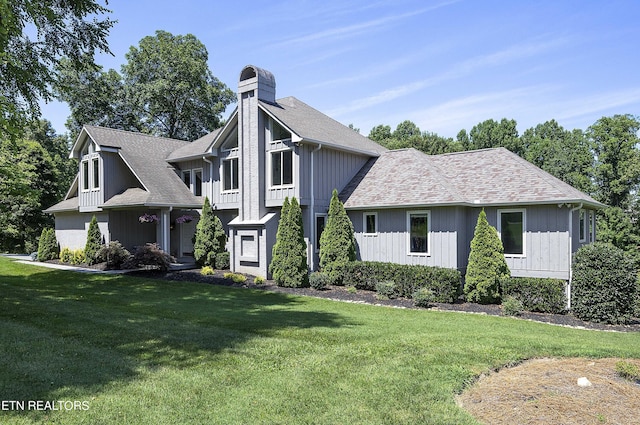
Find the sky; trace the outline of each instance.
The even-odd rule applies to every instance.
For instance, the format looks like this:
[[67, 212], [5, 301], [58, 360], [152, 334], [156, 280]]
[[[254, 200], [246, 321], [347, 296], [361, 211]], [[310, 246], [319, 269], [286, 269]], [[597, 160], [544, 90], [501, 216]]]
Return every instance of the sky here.
[[[138, 0], [109, 0], [110, 18], [117, 20], [107, 39], [113, 55], [98, 54], [95, 61], [106, 69], [119, 71], [131, 46], [138, 46], [141, 39], [163, 29], [175, 35], [193, 34], [208, 48], [210, 71], [235, 92], [242, 67], [250, 64], [266, 69], [276, 77], [276, 98], [293, 96], [346, 125], [353, 124], [365, 136], [376, 125], [390, 125], [392, 130], [403, 120], [412, 120], [421, 130], [455, 138], [458, 132], [489, 119], [515, 119], [519, 133], [553, 118], [566, 129], [586, 129], [601, 117], [622, 114], [640, 115], [640, 2], [635, 0], [618, 1], [560, 0], [523, 1], [431, 0], [288, 0], [284, 1]], [[70, 113], [65, 103], [53, 102], [43, 106], [43, 118], [50, 120], [58, 133], [66, 133], [65, 122]]]

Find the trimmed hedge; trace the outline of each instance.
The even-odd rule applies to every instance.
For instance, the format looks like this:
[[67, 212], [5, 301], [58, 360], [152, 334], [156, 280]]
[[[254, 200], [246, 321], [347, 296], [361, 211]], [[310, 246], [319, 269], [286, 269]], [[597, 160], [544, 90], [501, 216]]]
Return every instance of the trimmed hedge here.
[[566, 308], [565, 281], [560, 279], [540, 278], [509, 277], [500, 280], [503, 301], [508, 297], [512, 297], [521, 302], [525, 311], [548, 313], [562, 313]]
[[431, 267], [416, 265], [402, 265], [393, 263], [353, 261], [345, 264], [342, 269], [342, 273], [344, 285], [351, 286], [361, 289], [374, 291], [378, 282], [390, 281], [395, 283], [395, 289], [398, 296], [410, 298], [420, 288], [430, 289], [433, 293], [433, 302], [454, 303], [460, 293], [461, 275], [459, 270], [436, 267]]

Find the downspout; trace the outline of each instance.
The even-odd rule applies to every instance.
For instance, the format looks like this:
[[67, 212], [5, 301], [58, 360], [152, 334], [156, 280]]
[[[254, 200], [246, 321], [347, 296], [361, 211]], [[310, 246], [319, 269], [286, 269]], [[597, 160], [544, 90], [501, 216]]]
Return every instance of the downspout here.
[[310, 198], [311, 196], [310, 205], [310, 225], [311, 229], [310, 236], [311, 234], [310, 246], [312, 247], [311, 251], [309, 255], [310, 263], [310, 268], [313, 272], [315, 268], [316, 234], [315, 211], [315, 194], [314, 188], [315, 184], [314, 177], [314, 153], [321, 150], [323, 144], [319, 144], [316, 148], [311, 151], [310, 162], [311, 162], [310, 169], [311, 176], [310, 181]]
[[571, 288], [573, 271], [572, 266], [572, 251], [573, 229], [573, 213], [578, 210], [582, 209], [584, 203], [580, 203], [579, 205], [569, 210], [569, 235], [568, 250], [569, 272], [569, 278], [567, 288], [567, 309], [570, 310], [571, 308]]

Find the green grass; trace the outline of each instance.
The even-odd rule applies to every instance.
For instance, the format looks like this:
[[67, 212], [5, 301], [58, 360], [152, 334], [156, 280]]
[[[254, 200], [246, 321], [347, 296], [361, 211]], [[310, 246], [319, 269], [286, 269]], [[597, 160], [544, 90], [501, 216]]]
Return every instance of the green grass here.
[[0, 257], [0, 401], [87, 401], [89, 409], [70, 411], [0, 411], [0, 423], [135, 424], [258, 424], [262, 423], [311, 424], [396, 424], [401, 423], [472, 424], [474, 419], [457, 407], [453, 397], [480, 373], [532, 357], [557, 356], [640, 358], [640, 335], [568, 329], [508, 318], [422, 310], [403, 310], [201, 284], [65, 272], [24, 265]]

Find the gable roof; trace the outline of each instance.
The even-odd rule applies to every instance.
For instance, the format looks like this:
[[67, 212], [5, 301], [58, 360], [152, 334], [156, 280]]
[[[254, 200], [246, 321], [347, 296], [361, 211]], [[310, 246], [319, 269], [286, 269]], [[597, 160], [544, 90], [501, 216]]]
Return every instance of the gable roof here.
[[260, 107], [266, 112], [295, 134], [302, 141], [322, 144], [333, 148], [366, 154], [372, 156], [377, 156], [387, 149], [360, 134], [356, 131], [342, 124], [294, 97], [279, 98], [275, 103], [259, 100]]
[[186, 160], [200, 158], [208, 153], [209, 149], [217, 137], [223, 129], [219, 128], [192, 142], [180, 147], [169, 154], [166, 160], [170, 162], [176, 162], [182, 160]]
[[346, 209], [460, 205], [474, 206], [579, 203], [601, 209], [604, 205], [504, 148], [496, 148], [439, 155], [428, 155], [411, 148], [385, 152], [379, 158], [370, 160], [349, 184], [345, 187], [340, 196]]

